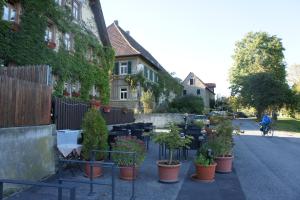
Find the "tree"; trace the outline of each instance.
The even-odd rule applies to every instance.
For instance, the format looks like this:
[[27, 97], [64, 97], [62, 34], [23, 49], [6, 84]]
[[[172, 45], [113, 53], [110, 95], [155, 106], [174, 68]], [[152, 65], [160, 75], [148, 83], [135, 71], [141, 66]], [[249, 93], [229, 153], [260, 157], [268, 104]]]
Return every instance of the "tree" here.
[[230, 71], [230, 80], [232, 92], [233, 94], [238, 93], [242, 84], [244, 77], [253, 74], [257, 73], [266, 72], [271, 73], [275, 79], [283, 83], [287, 82], [286, 81], [286, 75], [284, 59], [284, 55], [283, 53], [284, 49], [281, 40], [276, 36], [271, 36], [265, 32], [250, 32], [240, 41], [237, 42], [233, 57], [234, 63]]
[[293, 98], [294, 96], [287, 83], [283, 83], [275, 78], [274, 75], [275, 74], [263, 72], [262, 73], [258, 73], [245, 76], [243, 81], [241, 84], [241, 89], [239, 90], [239, 94], [241, 98], [241, 103], [246, 106], [250, 106], [255, 108], [258, 113], [259, 119], [262, 113], [262, 112], [269, 108], [279, 110], [282, 106], [287, 105], [293, 103]]
[[203, 100], [202, 98], [197, 96], [196, 96], [189, 95], [177, 98], [176, 98], [170, 103], [170, 107], [169, 108], [171, 112], [190, 113], [198, 114], [202, 114], [204, 109], [204, 105]]

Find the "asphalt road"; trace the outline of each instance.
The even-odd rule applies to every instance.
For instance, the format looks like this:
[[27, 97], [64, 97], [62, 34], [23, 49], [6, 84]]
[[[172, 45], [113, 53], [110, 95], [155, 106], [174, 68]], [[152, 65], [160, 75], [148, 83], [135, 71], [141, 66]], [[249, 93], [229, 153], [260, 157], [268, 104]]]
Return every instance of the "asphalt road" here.
[[234, 153], [235, 157], [234, 162], [234, 166], [242, 188], [247, 200], [300, 200], [300, 133], [295, 135], [290, 133], [275, 131], [273, 137], [261, 136], [258, 126], [253, 120], [245, 119], [234, 120], [233, 124], [240, 126], [241, 130], [245, 130], [243, 134], [234, 137], [235, 144]]

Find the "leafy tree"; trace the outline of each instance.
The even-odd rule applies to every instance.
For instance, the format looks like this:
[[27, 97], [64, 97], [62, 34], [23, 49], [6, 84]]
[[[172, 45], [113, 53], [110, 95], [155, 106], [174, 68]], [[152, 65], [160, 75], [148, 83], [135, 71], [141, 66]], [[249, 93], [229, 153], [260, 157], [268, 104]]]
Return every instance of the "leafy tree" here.
[[175, 99], [171, 102], [169, 107], [170, 111], [185, 113], [191, 113], [198, 114], [202, 114], [204, 109], [204, 105], [203, 100], [202, 98], [197, 96], [187, 95], [188, 96], [183, 96]]
[[293, 104], [293, 96], [294, 96], [287, 83], [283, 83], [279, 80], [274, 77], [274, 74], [263, 72], [265, 73], [258, 73], [249, 75], [244, 77], [243, 82], [241, 82], [241, 89], [239, 90], [239, 94], [241, 98], [241, 103], [246, 106], [250, 106], [255, 108], [258, 113], [258, 117], [260, 117], [263, 111], [269, 108], [274, 108], [277, 110], [286, 104]]
[[240, 41], [237, 42], [233, 57], [234, 63], [231, 69], [230, 74], [230, 78], [232, 93], [234, 94], [238, 93], [243, 81], [245, 76], [252, 74], [257, 73], [267, 72], [272, 74], [275, 79], [285, 84], [286, 73], [285, 69], [284, 56], [283, 52], [284, 50], [281, 40], [276, 36], [272, 36], [265, 32], [250, 32]]

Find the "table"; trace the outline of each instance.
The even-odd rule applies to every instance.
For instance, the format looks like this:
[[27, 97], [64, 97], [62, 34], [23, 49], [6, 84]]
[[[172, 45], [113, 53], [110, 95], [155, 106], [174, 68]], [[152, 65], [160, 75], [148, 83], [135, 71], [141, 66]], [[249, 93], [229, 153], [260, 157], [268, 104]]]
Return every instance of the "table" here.
[[60, 153], [66, 158], [70, 155], [70, 154], [75, 153], [80, 157], [82, 146], [83, 145], [77, 144], [78, 138], [80, 138], [81, 136], [81, 131], [79, 130], [60, 130], [58, 131], [57, 132], [57, 147]]

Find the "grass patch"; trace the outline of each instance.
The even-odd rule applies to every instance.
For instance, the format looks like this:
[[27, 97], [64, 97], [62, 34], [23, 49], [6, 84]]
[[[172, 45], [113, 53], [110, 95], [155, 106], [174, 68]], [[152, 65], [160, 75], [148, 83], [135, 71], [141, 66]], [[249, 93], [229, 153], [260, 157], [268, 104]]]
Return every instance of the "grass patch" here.
[[294, 132], [300, 133], [300, 120], [288, 118], [289, 119], [279, 119], [276, 121], [274, 127], [275, 125], [275, 130], [285, 131]]

